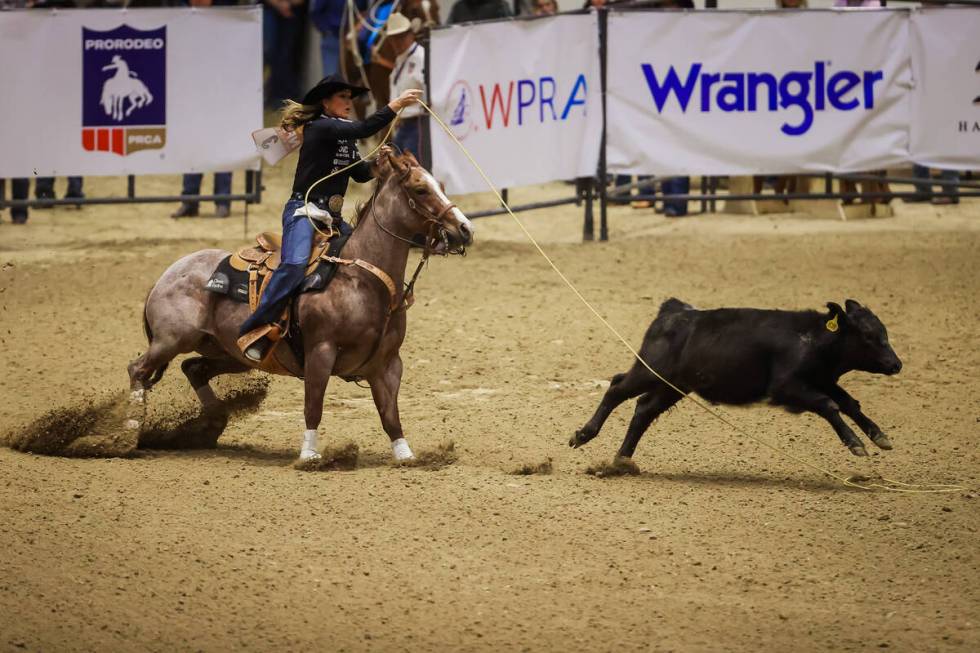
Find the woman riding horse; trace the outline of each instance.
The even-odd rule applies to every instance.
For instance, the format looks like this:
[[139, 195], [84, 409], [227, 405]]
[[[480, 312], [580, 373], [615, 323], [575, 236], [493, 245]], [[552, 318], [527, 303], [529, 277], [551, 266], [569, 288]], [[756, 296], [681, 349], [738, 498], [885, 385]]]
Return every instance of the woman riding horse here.
[[286, 101], [279, 126], [288, 131], [302, 130], [303, 143], [301, 147], [290, 198], [285, 204], [282, 217], [281, 263], [272, 276], [255, 311], [241, 326], [239, 344], [246, 358], [259, 363], [269, 350], [270, 341], [267, 335], [281, 315], [294, 290], [302, 283], [313, 243], [314, 229], [304, 204], [307, 192], [320, 178], [357, 162], [354, 167], [317, 185], [310, 194], [309, 201], [330, 214], [334, 228], [344, 235], [352, 230], [342, 219], [341, 210], [350, 177], [363, 184], [373, 177], [369, 164], [360, 159], [356, 141], [376, 134], [389, 124], [401, 109], [417, 102], [421, 92], [413, 90], [407, 91], [363, 121], [349, 121], [354, 98], [367, 93], [368, 89], [352, 85], [337, 74], [323, 79], [306, 94], [300, 103]]

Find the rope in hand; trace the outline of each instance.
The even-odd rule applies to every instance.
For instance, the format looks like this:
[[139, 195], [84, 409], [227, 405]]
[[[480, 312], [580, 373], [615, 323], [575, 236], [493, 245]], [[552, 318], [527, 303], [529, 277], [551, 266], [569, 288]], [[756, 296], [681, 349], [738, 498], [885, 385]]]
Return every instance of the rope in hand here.
[[420, 99], [419, 103], [436, 121], [461, 150], [479, 173], [495, 196], [531, 243], [573, 293], [591, 312], [631, 353], [643, 366], [659, 380], [678, 393], [743, 436], [783, 456], [837, 480], [846, 486], [871, 491], [878, 489], [889, 491], [911, 493], [944, 493], [964, 491], [966, 488], [957, 485], [937, 484], [908, 484], [884, 478], [880, 479], [885, 483], [873, 482], [866, 477], [859, 475], [844, 477], [779, 448], [772, 444], [749, 433], [701, 400], [685, 392], [665, 378], [650, 366], [618, 331], [613, 327], [581, 293], [557, 266], [528, 231], [523, 223], [514, 213], [483, 170], [465, 147], [434, 110]]

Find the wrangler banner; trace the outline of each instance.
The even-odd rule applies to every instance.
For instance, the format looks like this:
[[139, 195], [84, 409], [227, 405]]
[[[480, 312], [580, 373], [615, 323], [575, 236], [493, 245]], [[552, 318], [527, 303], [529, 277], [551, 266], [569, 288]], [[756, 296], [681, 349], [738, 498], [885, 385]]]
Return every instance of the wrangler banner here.
[[[441, 29], [432, 31], [429, 76], [431, 104], [499, 188], [595, 175], [600, 145], [602, 112], [599, 70], [597, 17], [592, 14], [557, 16], [541, 20], [499, 22]], [[433, 171], [450, 193], [466, 193], [487, 190], [485, 182], [452, 140], [436, 125], [432, 124]]]
[[908, 40], [908, 14], [904, 11], [844, 11], [767, 12], [613, 13], [609, 14], [607, 112], [609, 169], [614, 172], [656, 174], [749, 174], [870, 170], [904, 162], [908, 157], [911, 79]]
[[232, 7], [208, 9], [71, 10], [27, 10], [0, 12], [0, 178], [67, 175], [110, 175], [199, 172], [258, 168], [259, 160], [250, 133], [262, 126], [261, 9]]

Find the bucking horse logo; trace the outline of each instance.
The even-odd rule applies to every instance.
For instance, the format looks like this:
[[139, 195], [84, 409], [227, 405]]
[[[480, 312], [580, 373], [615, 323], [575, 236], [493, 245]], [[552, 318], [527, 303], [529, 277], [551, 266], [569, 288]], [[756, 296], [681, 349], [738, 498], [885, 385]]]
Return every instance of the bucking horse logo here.
[[[122, 121], [124, 117], [130, 116], [135, 110], [152, 103], [153, 97], [146, 86], [130, 68], [128, 64], [119, 54], [112, 56], [110, 64], [102, 67], [103, 71], [115, 70], [115, 74], [104, 82], [101, 95], [101, 104], [106, 114], [116, 121]], [[124, 105], [128, 99], [129, 105], [124, 111]]]

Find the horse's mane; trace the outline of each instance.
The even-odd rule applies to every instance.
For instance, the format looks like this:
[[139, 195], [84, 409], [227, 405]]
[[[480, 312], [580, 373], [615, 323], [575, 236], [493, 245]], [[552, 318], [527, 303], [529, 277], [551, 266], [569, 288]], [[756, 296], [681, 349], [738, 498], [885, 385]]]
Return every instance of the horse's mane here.
[[[369, 198], [365, 201], [359, 201], [355, 203], [355, 209], [354, 216], [351, 222], [352, 226], [355, 230], [361, 223], [365, 213], [376, 199], [376, 198], [387, 179], [376, 178], [374, 190]], [[414, 165], [421, 167], [414, 159], [408, 163], [410, 167]]]
[[361, 224], [365, 214], [372, 202], [374, 202], [382, 186], [382, 180], [376, 179], [375, 187], [370, 197], [365, 201], [359, 201], [355, 203], [355, 209], [353, 218], [351, 221], [352, 227], [356, 230], [359, 225]]

